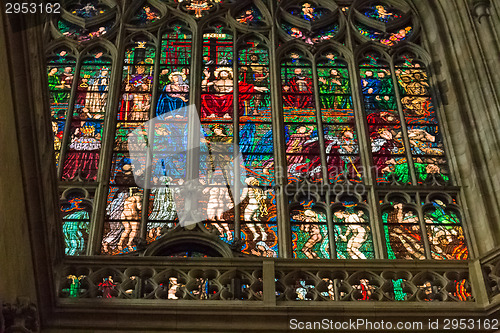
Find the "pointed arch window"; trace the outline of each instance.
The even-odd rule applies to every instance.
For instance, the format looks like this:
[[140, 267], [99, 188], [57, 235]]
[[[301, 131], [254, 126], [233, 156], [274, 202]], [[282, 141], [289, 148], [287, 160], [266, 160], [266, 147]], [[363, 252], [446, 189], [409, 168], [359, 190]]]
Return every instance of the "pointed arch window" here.
[[[468, 258], [467, 227], [444, 135], [430, 61], [420, 45], [420, 25], [410, 6], [403, 1], [283, 1], [180, 0], [138, 1], [125, 7], [111, 0], [89, 0], [85, 5], [69, 1], [64, 12], [48, 21], [47, 75], [55, 154], [59, 177], [66, 255], [120, 255], [139, 252], [181, 230], [216, 235], [212, 241], [245, 256], [346, 260], [352, 259], [461, 260]], [[67, 188], [79, 187], [91, 195], [65, 195]], [[145, 140], [139, 144], [128, 139], [138, 132]], [[162, 126], [146, 126], [147, 121], [161, 119]], [[196, 120], [189, 117], [193, 104], [196, 108]], [[187, 228], [185, 220], [197, 226]], [[199, 196], [190, 195], [199, 189]]]
[[87, 250], [90, 227], [90, 217], [92, 213], [92, 203], [93, 199], [87, 191], [79, 189], [68, 189], [63, 194], [61, 198], [61, 212], [63, 223], [62, 228], [65, 244], [65, 254], [69, 256], [85, 255]]

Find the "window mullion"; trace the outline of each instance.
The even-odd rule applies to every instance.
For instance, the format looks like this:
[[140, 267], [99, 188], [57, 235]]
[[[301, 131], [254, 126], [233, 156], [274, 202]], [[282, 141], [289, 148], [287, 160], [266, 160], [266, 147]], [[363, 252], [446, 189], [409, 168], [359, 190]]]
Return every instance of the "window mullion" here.
[[416, 178], [414, 163], [411, 150], [411, 146], [410, 141], [408, 136], [407, 127], [405, 116], [403, 110], [399, 88], [398, 81], [396, 77], [394, 63], [391, 58], [390, 67], [391, 75], [394, 91], [395, 96], [398, 108], [399, 115], [401, 126], [401, 131], [403, 138], [407, 160], [407, 163], [412, 181], [412, 185], [417, 185], [417, 176]]
[[120, 85], [121, 81], [124, 47], [123, 36], [125, 31], [122, 23], [117, 36], [117, 44], [116, 53], [112, 62], [112, 73], [109, 85], [109, 91], [105, 115], [103, 137], [103, 142], [99, 164], [98, 178], [98, 186], [94, 198], [94, 208], [92, 214], [90, 231], [89, 236], [88, 255], [95, 255], [100, 253], [105, 218], [106, 214], [107, 198], [109, 190], [109, 181], [113, 156], [113, 146], [116, 127], [118, 107], [118, 102], [121, 90]]
[[421, 232], [422, 239], [425, 251], [425, 255], [426, 259], [432, 259], [432, 256], [431, 249], [427, 233], [427, 228], [423, 213], [421, 197], [419, 192], [417, 192], [415, 197], [418, 215]]
[[271, 47], [269, 48], [270, 70], [270, 77], [271, 87], [276, 87], [271, 92], [272, 128], [273, 133], [274, 157], [274, 161], [276, 189], [276, 204], [277, 214], [278, 236], [279, 256], [285, 258], [292, 258], [291, 247], [291, 235], [289, 205], [286, 191], [287, 179], [287, 163], [285, 155], [286, 145], [284, 131], [283, 106], [281, 92], [280, 62], [277, 58], [276, 50], [279, 40], [275, 25], [273, 25], [271, 32]]
[[65, 126], [63, 136], [61, 143], [57, 172], [57, 178], [58, 180], [62, 179], [62, 175], [65, 157], [67, 152], [71, 135], [71, 126], [72, 118], [74, 107], [74, 103], [76, 98], [78, 83], [80, 76], [80, 71], [83, 63], [82, 58], [80, 53], [75, 65], [75, 75], [74, 75], [70, 98], [68, 102], [68, 108], [66, 112]]
[[[238, 36], [236, 30], [233, 30], [233, 159], [234, 163], [233, 168], [234, 176], [233, 181], [234, 183], [232, 196], [234, 205], [234, 241], [240, 240], [241, 221], [240, 217], [241, 205], [239, 205], [240, 200], [241, 176], [240, 178], [241, 170], [240, 166], [243, 161], [238, 158], [241, 156], [239, 144], [240, 139], [239, 132], [239, 65], [238, 67], [239, 59], [239, 49], [237, 43]], [[231, 184], [226, 185], [230, 188]]]
[[368, 133], [368, 125], [364, 110], [363, 103], [361, 97], [361, 87], [359, 81], [360, 74], [356, 64], [351, 63], [356, 59], [352, 59], [348, 65], [350, 77], [351, 95], [353, 103], [355, 122], [355, 126], [357, 133], [359, 149], [359, 153], [362, 160], [362, 164], [364, 169], [361, 173], [363, 178], [362, 181], [364, 184], [371, 185], [375, 183], [374, 179], [374, 175], [371, 168], [373, 159], [372, 155], [371, 142]]
[[[155, 44], [155, 58], [153, 66], [153, 83], [152, 85], [149, 115], [150, 121], [156, 117], [156, 107], [158, 95], [160, 56], [161, 58], [161, 32], [159, 32]], [[146, 168], [144, 182], [145, 185], [142, 203], [142, 209], [140, 229], [140, 237], [142, 240], [146, 240], [147, 230], [147, 225], [149, 217], [149, 198], [151, 190], [150, 186], [151, 180], [152, 167], [150, 168]], [[148, 130], [148, 136], [151, 149], [147, 149], [146, 154], [146, 161], [151, 161], [151, 164], [154, 158], [155, 142], [155, 121], [149, 123]], [[148, 162], [145, 163], [148, 165]]]
[[322, 117], [320, 96], [319, 92], [318, 77], [316, 59], [312, 58], [312, 64], [313, 84], [315, 105], [316, 117], [316, 121], [318, 132], [318, 137], [320, 148], [319, 147], [320, 153], [321, 164], [322, 174], [322, 184], [327, 185], [329, 182], [328, 168], [327, 164], [326, 149]]
[[325, 197], [326, 203], [327, 228], [329, 240], [330, 252], [330, 258], [333, 259], [338, 259], [336, 246], [335, 235], [332, 210], [331, 206], [332, 200], [335, 196], [333, 193], [327, 192]]
[[346, 31], [346, 44], [351, 52], [348, 62], [349, 78], [351, 90], [351, 96], [353, 103], [353, 108], [359, 148], [359, 152], [362, 164], [364, 170], [361, 173], [363, 178], [362, 181], [364, 184], [373, 185], [374, 181], [373, 173], [371, 168], [373, 159], [372, 157], [371, 144], [368, 133], [368, 126], [363, 106], [363, 100], [361, 97], [361, 90], [357, 60], [355, 56], [353, 39], [351, 29], [347, 28]]
[[[194, 105], [198, 115], [196, 119], [191, 112], [187, 113], [188, 119], [186, 169], [186, 181], [187, 185], [199, 178], [200, 154], [199, 146], [200, 148], [201, 116], [201, 81], [203, 68], [202, 64], [203, 32], [197, 24], [192, 28], [191, 51], [190, 73], [189, 98], [191, 105]], [[188, 196], [184, 198], [185, 204], [184, 210], [187, 212], [192, 211], [197, 211], [199, 203], [193, 201], [193, 196]], [[193, 111], [189, 106], [187, 111]]]
[[373, 186], [368, 193], [368, 198], [371, 208], [370, 225], [372, 229], [373, 244], [375, 252], [375, 258], [382, 259], [387, 259], [387, 254], [385, 240], [385, 232], [383, 222], [381, 218], [382, 214], [381, 207], [379, 203], [379, 194]]

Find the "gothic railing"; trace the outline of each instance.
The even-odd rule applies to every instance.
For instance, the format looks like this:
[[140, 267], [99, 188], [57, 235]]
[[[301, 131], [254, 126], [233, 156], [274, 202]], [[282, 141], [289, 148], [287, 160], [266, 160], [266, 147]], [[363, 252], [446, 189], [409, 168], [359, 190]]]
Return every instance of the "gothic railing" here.
[[58, 269], [57, 280], [60, 299], [67, 299], [72, 302], [76, 299], [92, 298], [115, 299], [184, 300], [240, 301], [284, 305], [305, 301], [323, 304], [341, 302], [383, 301], [416, 302], [436, 301], [441, 302], [469, 302], [475, 300], [469, 275], [469, 262], [440, 262], [431, 261], [409, 262], [398, 262], [382, 260], [349, 262], [320, 260], [311, 261], [279, 259], [239, 258], [230, 259], [212, 258], [200, 258], [160, 260], [156, 258], [130, 257], [125, 259], [100, 257], [82, 260], [72, 259]]
[[493, 302], [493, 298], [498, 298], [498, 301], [500, 301], [500, 283], [500, 250], [499, 250], [483, 257], [480, 261], [485, 284], [488, 297], [490, 302]]

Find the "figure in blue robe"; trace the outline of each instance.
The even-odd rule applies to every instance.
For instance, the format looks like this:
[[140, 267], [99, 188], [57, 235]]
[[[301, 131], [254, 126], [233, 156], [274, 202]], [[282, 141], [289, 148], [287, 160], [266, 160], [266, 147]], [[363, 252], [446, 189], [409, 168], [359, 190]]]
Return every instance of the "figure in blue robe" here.
[[156, 115], [166, 118], [174, 118], [172, 117], [180, 118], [184, 117], [182, 112], [179, 110], [187, 106], [189, 87], [185, 82], [186, 76], [183, 72], [172, 72], [169, 76], [170, 83], [165, 86], [159, 98], [157, 106]]

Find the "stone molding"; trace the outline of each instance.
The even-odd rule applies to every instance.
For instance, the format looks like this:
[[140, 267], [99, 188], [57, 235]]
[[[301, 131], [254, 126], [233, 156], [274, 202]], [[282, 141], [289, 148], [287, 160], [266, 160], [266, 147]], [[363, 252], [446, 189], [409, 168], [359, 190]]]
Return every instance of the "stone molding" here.
[[26, 298], [18, 298], [17, 302], [13, 304], [6, 303], [2, 304], [0, 301], [0, 332], [11, 333], [32, 333], [39, 332], [40, 328], [38, 316], [38, 311], [36, 305], [30, 302], [30, 300]]

